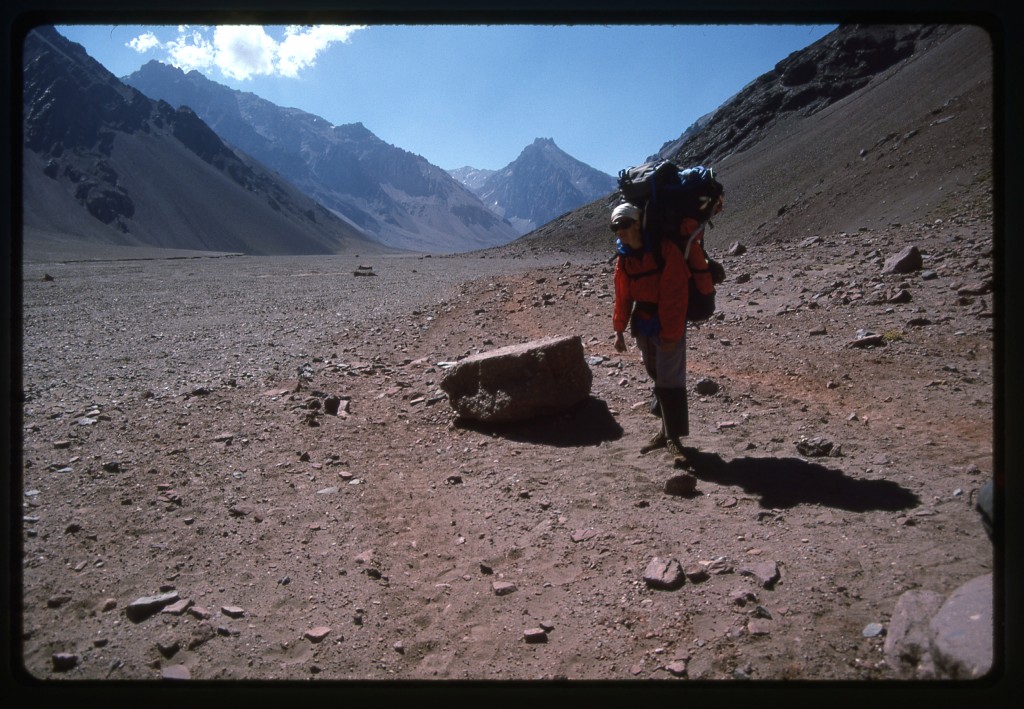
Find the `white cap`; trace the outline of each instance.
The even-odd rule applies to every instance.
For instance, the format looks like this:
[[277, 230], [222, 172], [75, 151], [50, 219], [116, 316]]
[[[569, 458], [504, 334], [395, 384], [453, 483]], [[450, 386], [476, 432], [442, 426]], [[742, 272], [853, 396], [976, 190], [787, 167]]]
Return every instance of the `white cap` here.
[[639, 221], [640, 217], [640, 211], [638, 207], [630, 203], [621, 203], [612, 211], [611, 218], [611, 223], [613, 224], [622, 219], [630, 219], [634, 221]]

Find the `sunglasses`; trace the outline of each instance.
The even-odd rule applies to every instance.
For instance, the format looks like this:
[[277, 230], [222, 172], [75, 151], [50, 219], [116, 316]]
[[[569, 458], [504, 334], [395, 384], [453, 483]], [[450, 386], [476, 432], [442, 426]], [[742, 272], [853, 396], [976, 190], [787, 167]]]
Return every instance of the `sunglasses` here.
[[611, 225], [611, 231], [614, 233], [628, 228], [632, 226], [636, 221], [632, 219], [624, 219], [616, 222]]

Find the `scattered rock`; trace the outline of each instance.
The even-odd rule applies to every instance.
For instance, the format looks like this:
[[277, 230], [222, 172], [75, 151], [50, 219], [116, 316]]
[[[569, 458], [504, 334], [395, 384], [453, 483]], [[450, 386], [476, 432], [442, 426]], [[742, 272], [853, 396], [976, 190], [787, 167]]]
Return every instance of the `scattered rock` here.
[[678, 677], [683, 677], [687, 675], [687, 665], [686, 661], [680, 660], [674, 660], [666, 665], [665, 668], [671, 675]]
[[649, 587], [664, 590], [674, 590], [680, 588], [686, 579], [680, 563], [674, 559], [665, 559], [655, 556], [648, 564], [643, 575], [643, 579]]
[[191, 673], [187, 666], [180, 664], [167, 666], [161, 670], [161, 679], [174, 681], [189, 680], [191, 679]]
[[201, 622], [193, 629], [187, 645], [188, 650], [193, 650], [216, 637], [216, 631], [213, 626], [205, 622]]
[[538, 627], [536, 628], [531, 628], [524, 631], [524, 638], [527, 643], [543, 643], [547, 642], [547, 634], [542, 628]]
[[125, 609], [125, 613], [129, 620], [138, 623], [156, 613], [166, 606], [179, 600], [179, 594], [175, 591], [171, 591], [163, 594], [152, 596], [142, 597], [129, 604]]
[[495, 595], [502, 596], [510, 594], [518, 590], [517, 586], [514, 583], [501, 581], [492, 582], [492, 589]]
[[77, 666], [80, 658], [77, 654], [59, 652], [61, 653], [54, 653], [51, 658], [54, 671], [59, 672], [65, 672], [70, 670]]
[[802, 455], [809, 457], [824, 457], [829, 456], [834, 447], [834, 443], [821, 437], [815, 437], [810, 439], [802, 439], [796, 443], [797, 451]]
[[692, 475], [684, 473], [672, 476], [666, 481], [664, 489], [665, 493], [674, 496], [687, 496], [691, 495], [695, 492], [697, 482], [696, 478]]
[[771, 561], [744, 565], [739, 568], [739, 574], [754, 577], [763, 588], [770, 589], [780, 580], [780, 573], [777, 564]]
[[869, 623], [862, 631], [862, 636], [866, 638], [872, 638], [881, 636], [885, 633], [885, 629], [883, 625], [879, 623]]
[[710, 578], [710, 574], [704, 566], [698, 563], [692, 563], [685, 566], [684, 573], [688, 580], [694, 583], [702, 582]]
[[156, 646], [158, 650], [164, 657], [169, 658], [178, 652], [181, 646], [180, 641], [174, 638], [164, 638], [157, 641]]
[[242, 608], [235, 606], [223, 606], [221, 609], [222, 614], [231, 618], [240, 618], [244, 616], [245, 612]]
[[923, 264], [923, 258], [921, 253], [916, 246], [907, 246], [897, 254], [886, 259], [881, 273], [909, 273], [921, 269]]
[[325, 639], [327, 635], [331, 632], [331, 628], [324, 626], [317, 626], [304, 632], [304, 637], [314, 643], [318, 643]]

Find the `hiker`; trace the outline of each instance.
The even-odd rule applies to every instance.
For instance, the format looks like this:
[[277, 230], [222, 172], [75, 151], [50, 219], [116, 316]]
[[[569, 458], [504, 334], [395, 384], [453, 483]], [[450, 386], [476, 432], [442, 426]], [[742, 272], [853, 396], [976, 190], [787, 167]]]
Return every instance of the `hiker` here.
[[[660, 239], [655, 242], [645, 233], [641, 223], [641, 210], [633, 204], [621, 203], [611, 213], [611, 229], [616, 235], [617, 258], [614, 275], [615, 294], [613, 316], [616, 352], [626, 352], [624, 332], [628, 324], [640, 352], [645, 368], [653, 382], [655, 399], [650, 411], [662, 419], [661, 429], [640, 452], [646, 453], [664, 446], [673, 457], [675, 467], [690, 467], [692, 463], [683, 450], [681, 438], [689, 434], [688, 403], [686, 385], [686, 327], [690, 272], [708, 271], [703, 248], [691, 248], [688, 262], [681, 247], [672, 239]], [[680, 225], [680, 241], [685, 244], [694, 233], [698, 242], [703, 238], [702, 226], [696, 219], [684, 218]], [[720, 199], [710, 210], [715, 213], [722, 208]], [[654, 248], [660, 249], [660, 259], [654, 254]]]

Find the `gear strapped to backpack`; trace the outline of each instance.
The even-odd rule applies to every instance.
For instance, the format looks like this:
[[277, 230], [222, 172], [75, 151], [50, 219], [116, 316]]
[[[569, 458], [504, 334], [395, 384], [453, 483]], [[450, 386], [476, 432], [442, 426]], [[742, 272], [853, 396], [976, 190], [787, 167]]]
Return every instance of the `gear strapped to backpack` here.
[[[661, 238], [668, 238], [682, 250], [691, 270], [687, 319], [692, 322], [707, 320], [715, 311], [715, 286], [725, 280], [724, 268], [707, 254], [702, 239], [705, 225], [713, 226], [710, 220], [720, 206], [725, 187], [715, 179], [712, 169], [702, 166], [682, 169], [669, 160], [659, 160], [619, 171], [618, 186], [623, 200], [639, 207], [643, 213], [642, 227], [652, 246], [652, 251], [660, 269], [664, 267], [660, 244]], [[695, 241], [701, 249], [707, 265], [707, 269], [696, 269], [689, 261], [690, 252]], [[681, 244], [680, 227], [684, 218], [694, 219], [699, 225], [685, 244]], [[699, 288], [694, 273], [710, 273], [711, 287]]]

